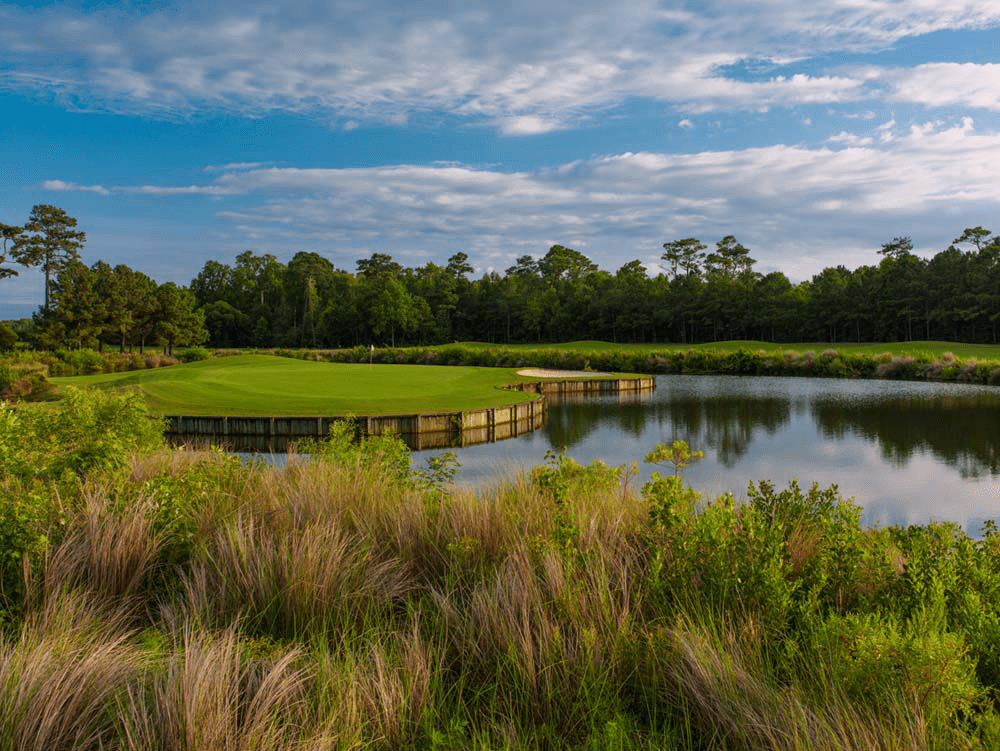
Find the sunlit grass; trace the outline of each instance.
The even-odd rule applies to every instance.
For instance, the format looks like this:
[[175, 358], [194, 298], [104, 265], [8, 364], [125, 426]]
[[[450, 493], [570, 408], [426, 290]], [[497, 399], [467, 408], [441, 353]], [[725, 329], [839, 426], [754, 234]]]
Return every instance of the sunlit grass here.
[[532, 395], [499, 389], [501, 385], [528, 380], [516, 374], [517, 368], [483, 368], [438, 366], [322, 363], [263, 355], [239, 355], [151, 370], [51, 379], [58, 386], [78, 385], [111, 388], [135, 387], [143, 394], [151, 410], [162, 414], [259, 415], [367, 415], [429, 413], [495, 406], [531, 400]]

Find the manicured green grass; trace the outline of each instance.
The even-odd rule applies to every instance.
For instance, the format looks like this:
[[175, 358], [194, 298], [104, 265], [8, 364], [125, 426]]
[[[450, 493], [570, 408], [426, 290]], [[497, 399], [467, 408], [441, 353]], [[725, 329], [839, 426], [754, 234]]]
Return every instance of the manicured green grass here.
[[599, 352], [618, 351], [643, 353], [700, 350], [731, 352], [739, 350], [777, 352], [793, 351], [801, 353], [811, 351], [818, 354], [830, 348], [841, 353], [878, 354], [889, 352], [895, 355], [912, 355], [929, 354], [937, 357], [949, 351], [960, 359], [973, 358], [995, 360], [1000, 360], [1000, 345], [969, 344], [941, 341], [919, 341], [884, 343], [776, 343], [751, 340], [737, 340], [705, 343], [694, 345], [673, 343], [641, 344], [613, 343], [589, 340], [554, 344], [541, 344], [503, 345], [478, 342], [459, 342], [462, 347], [488, 349], [495, 348], [521, 351], [540, 350], [551, 350], [581, 352]]
[[210, 415], [348, 415], [413, 414], [481, 408], [531, 400], [532, 395], [498, 388], [512, 382], [538, 380], [517, 376], [517, 368], [486, 368], [410, 365], [331, 364], [264, 355], [239, 355], [144, 371], [51, 379], [58, 386], [138, 387], [152, 410], [162, 414]]

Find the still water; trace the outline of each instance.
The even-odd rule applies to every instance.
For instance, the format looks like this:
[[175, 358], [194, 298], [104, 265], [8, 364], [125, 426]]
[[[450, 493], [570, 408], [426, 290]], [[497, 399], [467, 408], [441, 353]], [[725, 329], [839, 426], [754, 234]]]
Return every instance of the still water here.
[[[689, 484], [712, 497], [728, 491], [743, 499], [749, 481], [769, 480], [781, 489], [796, 477], [801, 486], [837, 484], [842, 496], [852, 496], [863, 507], [867, 523], [909, 524], [940, 520], [957, 522], [975, 535], [984, 519], [1000, 518], [1000, 390], [979, 386], [910, 382], [726, 376], [658, 376], [656, 392], [561, 403], [551, 400], [546, 425], [538, 431], [496, 443], [454, 449], [461, 464], [459, 482], [477, 486], [489, 485], [498, 475], [544, 462], [547, 449], [561, 450], [583, 464], [598, 459], [615, 466], [639, 461], [640, 485], [655, 468], [641, 461], [656, 444], [682, 439], [706, 457], [684, 474]], [[415, 452], [415, 465], [422, 462], [430, 452]]]

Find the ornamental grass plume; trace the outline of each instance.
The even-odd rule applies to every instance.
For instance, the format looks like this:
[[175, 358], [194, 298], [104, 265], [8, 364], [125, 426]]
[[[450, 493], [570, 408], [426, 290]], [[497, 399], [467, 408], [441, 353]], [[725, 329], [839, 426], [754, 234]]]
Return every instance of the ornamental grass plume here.
[[113, 713], [117, 702], [138, 673], [142, 657], [121, 613], [110, 612], [91, 595], [77, 592], [52, 597], [25, 619], [18, 635], [0, 635], [0, 747], [20, 751], [96, 751], [112, 747], [120, 735]]
[[309, 717], [307, 697], [312, 673], [300, 665], [302, 654], [298, 648], [277, 648], [262, 656], [253, 655], [236, 629], [230, 628], [214, 634], [188, 621], [162, 659], [146, 664], [141, 681], [131, 683], [127, 696], [119, 702], [119, 720], [122, 726], [122, 748], [128, 751], [193, 751], [197, 749], [224, 749], [228, 751], [250, 751], [290, 748], [303, 736]]
[[74, 513], [68, 521], [68, 533], [48, 549], [42, 566], [40, 591], [35, 592], [47, 601], [59, 597], [62, 592], [81, 588], [90, 593], [95, 602], [107, 609], [135, 612], [149, 603], [150, 595], [148, 591], [163, 543], [163, 535], [154, 530], [156, 510], [151, 503], [140, 501], [120, 507], [107, 495], [107, 488], [88, 485], [83, 487], [83, 507]]

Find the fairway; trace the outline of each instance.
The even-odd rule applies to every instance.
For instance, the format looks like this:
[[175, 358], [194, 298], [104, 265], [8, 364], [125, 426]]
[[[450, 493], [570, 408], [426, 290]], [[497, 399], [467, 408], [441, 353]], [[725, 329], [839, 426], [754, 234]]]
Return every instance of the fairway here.
[[532, 400], [530, 394], [499, 389], [503, 384], [535, 380], [518, 376], [515, 368], [488, 368], [410, 365], [329, 364], [265, 355], [239, 355], [144, 371], [51, 379], [57, 386], [98, 386], [104, 388], [134, 387], [144, 394], [152, 411], [167, 415], [271, 416], [312, 416], [422, 414], [489, 407]]

